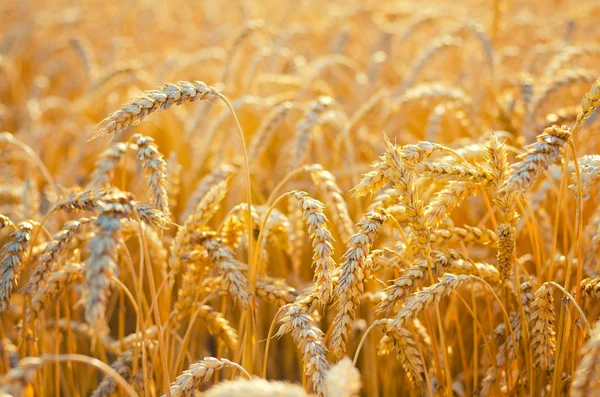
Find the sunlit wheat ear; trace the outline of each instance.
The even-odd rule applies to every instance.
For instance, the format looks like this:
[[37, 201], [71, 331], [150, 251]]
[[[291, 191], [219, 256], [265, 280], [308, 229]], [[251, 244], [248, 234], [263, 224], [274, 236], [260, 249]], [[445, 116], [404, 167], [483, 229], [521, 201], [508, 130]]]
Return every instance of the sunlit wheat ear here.
[[327, 219], [323, 212], [324, 207], [322, 203], [309, 197], [306, 192], [295, 191], [291, 195], [298, 201], [298, 205], [302, 213], [302, 217], [308, 228], [309, 237], [313, 246], [313, 264], [315, 268], [315, 273], [314, 280], [319, 289], [319, 300], [321, 305], [325, 305], [330, 301], [332, 290], [332, 284], [331, 279], [333, 270], [335, 266], [335, 262], [333, 258], [333, 238], [327, 227]]
[[109, 187], [112, 175], [126, 153], [128, 146], [125, 142], [117, 142], [100, 154], [99, 160], [96, 162], [94, 171], [92, 172], [89, 184], [86, 186], [90, 189], [99, 189]]
[[503, 191], [509, 193], [527, 192], [531, 189], [543, 171], [550, 165], [558, 161], [561, 157], [561, 149], [571, 137], [570, 131], [564, 127], [553, 126], [545, 129], [543, 133], [537, 137], [537, 142], [526, 147], [527, 151], [525, 153], [518, 156], [519, 162], [512, 165], [508, 179], [502, 188]]
[[85, 319], [95, 331], [101, 334], [107, 330], [105, 314], [110, 291], [111, 279], [115, 274], [117, 267], [117, 247], [119, 240], [119, 233], [121, 229], [121, 221], [134, 215], [134, 204], [128, 195], [121, 193], [116, 193], [104, 197], [98, 204], [100, 211], [94, 224], [95, 234], [88, 244], [90, 253], [85, 263], [85, 286], [84, 295]]
[[508, 281], [512, 270], [513, 259], [515, 258], [516, 252], [516, 240], [514, 227], [508, 224], [500, 224], [497, 229], [498, 233], [498, 248], [497, 252], [498, 268], [502, 282]]
[[286, 101], [274, 107], [265, 117], [259, 126], [248, 147], [248, 157], [251, 162], [255, 164], [259, 162], [261, 157], [268, 147], [276, 131], [276, 130], [285, 119], [288, 114], [294, 107], [293, 102]]
[[168, 83], [159, 89], [155, 90], [146, 91], [139, 97], [131, 99], [119, 110], [114, 112], [99, 123], [100, 127], [99, 131], [94, 136], [94, 138], [106, 135], [115, 135], [131, 125], [136, 125], [143, 121], [150, 114], [169, 109], [173, 104], [180, 105], [186, 102], [192, 102], [198, 100], [204, 100], [215, 98], [217, 94], [216, 90], [200, 81], [191, 82], [182, 81], [173, 84]]
[[205, 231], [197, 233], [193, 236], [193, 243], [200, 245], [208, 252], [209, 257], [214, 264], [220, 274], [224, 279], [224, 285], [234, 299], [239, 303], [242, 308], [248, 308], [249, 300], [247, 289], [247, 285], [248, 281], [245, 275], [241, 272], [240, 264], [234, 257], [234, 253], [224, 244], [222, 240], [218, 238], [214, 232]]
[[430, 239], [431, 244], [435, 246], [442, 246], [450, 242], [457, 241], [461, 241], [465, 243], [476, 243], [494, 248], [497, 246], [497, 235], [495, 231], [488, 229], [475, 227], [467, 225], [463, 225], [463, 227], [455, 227], [439, 228], [432, 232]]
[[[376, 308], [376, 313], [380, 315], [390, 315], [394, 307], [411, 294], [424, 279], [428, 278], [428, 261], [424, 259], [416, 261], [410, 268], [401, 271], [400, 276], [394, 280], [393, 284], [384, 289], [384, 296], [382, 300]], [[452, 258], [438, 251], [432, 251], [430, 255], [431, 260], [430, 264], [433, 274], [437, 276], [439, 268], [446, 268], [450, 266]]]
[[[172, 397], [178, 397], [191, 396], [200, 385], [206, 383], [213, 377], [214, 373], [228, 367], [239, 369], [240, 366], [226, 359], [219, 359], [212, 357], [205, 357], [204, 359], [190, 365], [189, 369], [183, 371], [171, 385], [170, 388], [170, 393]], [[163, 397], [167, 395], [164, 393]]]
[[95, 221], [95, 218], [81, 218], [81, 219], [65, 223], [59, 232], [52, 236], [52, 240], [47, 244], [37, 261], [33, 263], [36, 266], [30, 278], [23, 288], [23, 294], [34, 294], [46, 280], [49, 274], [54, 271], [54, 268], [61, 255], [66, 251], [73, 238], [80, 233], [85, 226]]
[[277, 397], [309, 397], [302, 387], [294, 384], [276, 381], [269, 381], [258, 378], [254, 378], [251, 380], [242, 379], [223, 382], [211, 388], [203, 394], [207, 397], [232, 397], [236, 396], [255, 397], [264, 397], [268, 396]]
[[7, 243], [2, 248], [0, 252], [0, 312], [4, 312], [8, 310], [9, 306], [9, 302], [12, 294], [19, 284], [24, 257], [29, 247], [33, 229], [38, 224], [33, 221], [19, 223], [16, 227], [16, 231], [11, 234]]
[[30, 310], [31, 313], [34, 317], [44, 309], [46, 305], [54, 303], [55, 299], [59, 298], [62, 292], [72, 283], [83, 279], [83, 269], [80, 264], [70, 263], [60, 270], [54, 273], [49, 276], [45, 285], [36, 291], [32, 299]]
[[[115, 361], [110, 366], [127, 381], [130, 383], [133, 377], [132, 371], [135, 359], [134, 352], [130, 350], [128, 350], [119, 355]], [[117, 389], [117, 384], [113, 377], [105, 376], [103, 380], [98, 385], [91, 395], [91, 397], [104, 397], [113, 395]]]
[[291, 331], [294, 341], [302, 353], [305, 370], [306, 375], [312, 384], [313, 390], [318, 396], [322, 396], [326, 395], [326, 386], [325, 382], [326, 376], [329, 370], [329, 364], [326, 358], [327, 349], [323, 343], [323, 332], [313, 324], [313, 319], [307, 314], [303, 313], [299, 306], [293, 305], [288, 308], [285, 317], [280, 321], [281, 325], [276, 336], [282, 336]]
[[576, 124], [581, 125], [585, 120], [589, 118], [600, 104], [600, 79], [598, 79], [593, 85], [591, 89], [587, 92], [582, 100], [581, 105], [581, 112], [578, 114]]
[[360, 395], [361, 383], [361, 378], [358, 369], [354, 367], [350, 358], [346, 357], [331, 367], [326, 378], [327, 396], [353, 397], [357, 397]]
[[185, 208], [180, 217], [180, 222], [185, 222], [186, 218], [192, 213], [200, 202], [208, 193], [212, 189], [213, 185], [217, 184], [224, 180], [229, 180], [239, 169], [238, 167], [228, 164], [223, 164], [204, 177], [199, 181], [194, 190], [187, 200]]
[[[592, 189], [600, 178], [600, 155], [583, 155], [577, 161], [579, 166], [581, 187], [583, 195], [582, 199], [586, 200], [590, 198]], [[578, 187], [577, 186], [577, 175], [574, 170], [571, 174], [571, 178], [572, 184], [568, 186], [577, 194]], [[575, 169], [570, 163], [570, 170]]]
[[581, 397], [595, 395], [598, 390], [598, 385], [600, 381], [600, 324], [598, 321], [590, 333], [590, 337], [581, 349], [582, 357], [573, 375], [573, 379], [571, 385], [571, 396], [576, 397]]
[[582, 280], [579, 286], [581, 293], [584, 298], [593, 298], [597, 299], [600, 298], [600, 278], [598, 277], [592, 279], [588, 278]]
[[378, 345], [378, 356], [386, 355], [394, 351], [405, 371], [410, 382], [415, 386], [422, 384], [424, 380], [425, 374], [424, 366], [414, 340], [409, 331], [404, 328], [400, 327], [399, 328], [387, 329], [385, 334], [380, 341]]
[[150, 204], [154, 207], [161, 211], [168, 217], [170, 216], [169, 199], [166, 188], [167, 186], [167, 164], [155, 143], [153, 138], [147, 137], [136, 133], [132, 138], [137, 143], [137, 158], [143, 167], [148, 180], [147, 184], [150, 192]]
[[72, 212], [85, 211], [93, 212], [97, 209], [98, 201], [102, 199], [105, 195], [109, 194], [109, 191], [103, 190], [96, 190], [88, 189], [86, 190], [69, 192], [66, 196], [62, 197], [54, 206], [56, 210], [68, 213]]
[[333, 102], [332, 98], [323, 96], [319, 98], [310, 105], [305, 115], [296, 126], [296, 140], [293, 154], [288, 163], [288, 168], [292, 170], [298, 167], [303, 162], [305, 157], [306, 157], [311, 139], [312, 131], [318, 124], [320, 118], [324, 112], [332, 106]]
[[493, 176], [488, 171], [477, 165], [461, 164], [431, 163], [433, 162], [421, 162], [413, 166], [414, 171], [417, 175], [431, 177], [438, 180], [445, 181], [461, 181], [477, 183], [487, 183], [493, 180]]
[[0, 214], [0, 230], [6, 227], [11, 227], [15, 228], [15, 226], [11, 219], [9, 217], [2, 214]]
[[555, 342], [555, 331], [554, 327], [555, 317], [554, 300], [552, 288], [548, 284], [544, 284], [535, 292], [535, 298], [531, 305], [530, 325], [531, 343], [535, 364], [540, 370], [548, 372], [552, 370], [554, 364]]
[[384, 321], [381, 323], [388, 326], [393, 329], [404, 326], [417, 317], [433, 304], [439, 303], [442, 297], [448, 296], [451, 292], [459, 288], [465, 282], [473, 279], [473, 276], [467, 275], [456, 275], [445, 273], [439, 280], [439, 282], [413, 294], [406, 300], [399, 313], [390, 321]]
[[201, 231], [212, 218], [219, 209], [221, 201], [225, 198], [228, 190], [228, 180], [221, 180], [219, 183], [212, 185], [191, 214], [187, 217], [183, 227], [179, 228], [170, 248], [171, 255], [169, 260], [170, 270], [171, 274], [177, 274], [181, 270], [182, 262], [184, 262], [184, 254], [192, 240], [194, 232]]
[[330, 340], [330, 346], [333, 353], [336, 357], [341, 357], [345, 352], [348, 339], [360, 302], [361, 295], [364, 291], [365, 275], [365, 263], [375, 239], [387, 216], [380, 210], [365, 214], [364, 219], [356, 225], [360, 231], [347, 241], [348, 249], [343, 257], [344, 261], [341, 265], [338, 284], [335, 290], [335, 295], [337, 299], [336, 314]]
[[311, 177], [316, 185], [324, 191], [326, 204], [333, 214], [336, 227], [344, 242], [354, 234], [354, 223], [350, 217], [347, 205], [342, 195], [342, 191], [338, 185], [334, 176], [328, 171], [318, 164], [309, 166], [309, 170]]
[[191, 312], [193, 312], [193, 306], [196, 300], [200, 295], [199, 286], [206, 272], [206, 268], [208, 263], [208, 254], [203, 250], [192, 251], [186, 255], [191, 259], [193, 256], [193, 261], [187, 266], [182, 276], [182, 283], [177, 293], [177, 299], [173, 310], [170, 315], [171, 323], [174, 329], [179, 329], [182, 321]]

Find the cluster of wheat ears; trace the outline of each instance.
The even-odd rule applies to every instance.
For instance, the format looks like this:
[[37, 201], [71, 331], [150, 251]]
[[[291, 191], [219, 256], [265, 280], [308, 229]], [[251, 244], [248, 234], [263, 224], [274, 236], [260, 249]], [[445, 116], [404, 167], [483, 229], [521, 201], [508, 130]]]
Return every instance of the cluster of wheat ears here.
[[600, 129], [594, 115], [600, 103], [600, 3], [565, 0], [432, 2], [279, 0], [130, 2], [10, 1], [0, 3], [0, 244], [0, 396], [349, 396], [581, 396], [600, 395], [600, 190]]

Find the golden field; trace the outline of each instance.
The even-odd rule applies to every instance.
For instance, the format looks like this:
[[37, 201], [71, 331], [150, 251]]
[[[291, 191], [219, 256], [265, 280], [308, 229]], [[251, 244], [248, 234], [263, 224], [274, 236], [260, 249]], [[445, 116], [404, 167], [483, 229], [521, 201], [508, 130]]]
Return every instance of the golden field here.
[[600, 396], [600, 191], [600, 141], [596, 110], [600, 103], [600, 2], [560, 0], [373, 1], [255, 0], [161, 2], [145, 0], [119, 2], [7, 0], [0, 7], [0, 396], [320, 396]]

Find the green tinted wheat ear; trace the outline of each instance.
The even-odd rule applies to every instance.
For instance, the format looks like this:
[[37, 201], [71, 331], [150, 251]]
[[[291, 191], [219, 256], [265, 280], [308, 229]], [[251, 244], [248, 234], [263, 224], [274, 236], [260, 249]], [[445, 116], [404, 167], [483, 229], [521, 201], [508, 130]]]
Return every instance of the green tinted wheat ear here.
[[335, 296], [338, 301], [336, 307], [337, 312], [334, 321], [334, 326], [330, 340], [330, 346], [333, 353], [336, 357], [342, 357], [346, 349], [346, 344], [360, 303], [360, 299], [364, 291], [364, 284], [366, 280], [365, 272], [366, 260], [376, 237], [386, 218], [385, 214], [380, 210], [365, 214], [364, 219], [356, 225], [360, 231], [347, 241], [348, 249], [344, 255], [344, 259], [339, 272], [338, 285], [335, 291]]
[[329, 302], [332, 292], [332, 274], [335, 263], [333, 259], [333, 238], [327, 228], [327, 219], [322, 211], [324, 207], [322, 203], [309, 197], [306, 192], [294, 191], [291, 195], [298, 201], [298, 205], [302, 213], [302, 217], [308, 228], [308, 232], [313, 248], [313, 264], [315, 268], [315, 273], [314, 280], [319, 289], [318, 296], [321, 305], [325, 305]]
[[119, 110], [113, 113], [107, 117], [98, 125], [102, 126], [94, 137], [99, 137], [105, 135], [115, 135], [131, 125], [136, 125], [143, 121], [148, 115], [169, 109], [173, 104], [180, 105], [186, 102], [211, 99], [217, 97], [217, 91], [213, 88], [200, 81], [191, 82], [182, 81], [173, 84], [168, 83], [159, 89], [155, 90], [146, 91], [139, 97], [131, 99]]
[[137, 147], [137, 157], [145, 171], [148, 182], [147, 182], [151, 198], [150, 202], [152, 206], [161, 211], [168, 217], [170, 215], [169, 204], [169, 197], [166, 190], [167, 182], [167, 164], [155, 143], [153, 138], [148, 137], [138, 134], [136, 134], [131, 138], [136, 141]]
[[4, 312], [8, 310], [9, 306], [9, 302], [12, 294], [19, 284], [24, 257], [29, 246], [33, 229], [38, 223], [31, 221], [29, 222], [22, 222], [17, 225], [15, 230], [9, 237], [8, 243], [4, 245], [0, 253], [0, 312]]
[[555, 332], [554, 327], [555, 317], [553, 292], [550, 286], [544, 284], [535, 292], [535, 298], [531, 305], [530, 325], [531, 345], [533, 351], [535, 364], [540, 370], [548, 372], [552, 370], [555, 350]]
[[67, 249], [70, 243], [76, 235], [78, 235], [85, 226], [95, 221], [95, 218], [82, 218], [76, 221], [70, 221], [64, 224], [60, 231], [53, 235], [51, 240], [46, 246], [43, 251], [34, 263], [36, 266], [30, 278], [23, 288], [23, 294], [34, 294], [46, 280], [48, 276], [53, 270], [60, 257]]
[[281, 325], [276, 336], [283, 336], [290, 331], [295, 343], [299, 348], [302, 353], [305, 370], [306, 375], [312, 384], [313, 390], [319, 397], [326, 395], [326, 386], [325, 382], [326, 376], [329, 370], [329, 364], [326, 358], [327, 349], [323, 343], [323, 333], [320, 329], [313, 325], [313, 320], [309, 315], [305, 314], [299, 306], [293, 305], [289, 307], [284, 318], [280, 321]]
[[526, 147], [527, 152], [518, 156], [519, 161], [511, 167], [510, 173], [506, 182], [502, 188], [503, 192], [512, 193], [520, 192], [523, 193], [529, 191], [533, 186], [543, 171], [556, 162], [561, 158], [561, 149], [571, 137], [571, 132], [565, 127], [553, 126], [545, 129], [543, 133], [537, 137], [537, 142]]

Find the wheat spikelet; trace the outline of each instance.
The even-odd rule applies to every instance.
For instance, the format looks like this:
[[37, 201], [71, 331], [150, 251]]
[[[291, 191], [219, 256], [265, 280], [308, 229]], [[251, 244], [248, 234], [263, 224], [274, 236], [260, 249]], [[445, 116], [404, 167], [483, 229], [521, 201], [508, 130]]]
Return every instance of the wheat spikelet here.
[[36, 291], [32, 299], [30, 308], [32, 316], [35, 316], [44, 309], [49, 302], [54, 302], [69, 284], [83, 279], [83, 269], [80, 264], [70, 263], [60, 270], [54, 273], [48, 277], [47, 282], [43, 287]]
[[327, 219], [323, 212], [324, 206], [318, 201], [309, 197], [306, 192], [294, 191], [291, 195], [298, 201], [298, 205], [302, 213], [302, 217], [308, 228], [309, 237], [312, 243], [313, 249], [313, 263], [315, 270], [315, 275], [314, 280], [319, 289], [319, 304], [326, 305], [330, 300], [332, 291], [331, 276], [335, 263], [333, 259], [333, 238], [327, 228]]
[[498, 237], [498, 248], [497, 253], [498, 267], [501, 279], [504, 283], [509, 279], [512, 269], [513, 259], [516, 254], [516, 247], [515, 228], [508, 224], [500, 224], [497, 229]]
[[582, 280], [579, 286], [582, 296], [586, 297], [595, 298], [600, 298], [600, 278], [597, 277], [592, 279], [588, 278]]
[[88, 211], [92, 212], [96, 210], [98, 202], [101, 199], [110, 192], [102, 190], [98, 191], [89, 189], [90, 190], [76, 191], [70, 192], [56, 203], [54, 207], [56, 210], [63, 211], [67, 213], [81, 211]]
[[436, 193], [435, 197], [428, 204], [425, 211], [425, 216], [427, 224], [432, 225], [436, 225], [441, 222], [450, 214], [468, 197], [477, 193], [480, 189], [477, 184], [462, 182], [450, 182], [447, 187]]
[[360, 373], [353, 365], [351, 360], [347, 357], [332, 366], [326, 377], [327, 394], [328, 396], [351, 397], [357, 397], [360, 395], [361, 383]]
[[355, 317], [355, 312], [360, 302], [360, 298], [364, 290], [366, 260], [376, 237], [386, 217], [380, 209], [365, 215], [363, 220], [357, 224], [359, 232], [349, 239], [347, 243], [348, 249], [344, 255], [339, 274], [339, 282], [335, 292], [338, 302], [336, 306], [337, 310], [334, 322], [334, 327], [331, 334], [330, 347], [335, 357], [341, 357], [346, 349], [346, 345]]
[[219, 359], [212, 357], [205, 357], [204, 359], [191, 365], [187, 370], [183, 371], [171, 385], [170, 388], [170, 393], [172, 397], [185, 397], [194, 395], [194, 390], [211, 379], [214, 373], [228, 367], [239, 368], [238, 365], [226, 359]]
[[105, 135], [115, 135], [131, 125], [136, 125], [143, 121], [150, 114], [166, 110], [174, 104], [180, 105], [186, 102], [192, 102], [198, 100], [205, 100], [213, 98], [217, 95], [217, 91], [213, 88], [200, 81], [191, 82], [181, 81], [177, 83], [168, 83], [159, 89], [155, 90], [145, 91], [141, 96], [129, 100], [120, 110], [116, 111], [105, 118], [99, 125], [101, 126], [98, 132], [93, 136], [96, 138]]
[[571, 137], [570, 131], [564, 127], [553, 126], [544, 130], [542, 134], [537, 137], [537, 142], [526, 147], [527, 152], [518, 156], [520, 161], [514, 164], [511, 168], [510, 174], [502, 188], [503, 191], [508, 193], [517, 192], [526, 192], [531, 189], [543, 170], [560, 159], [561, 153], [561, 149]]
[[[411, 294], [416, 288], [418, 283], [428, 277], [428, 260], [423, 259], [416, 262], [409, 268], [402, 271], [399, 277], [394, 280], [392, 285], [388, 286], [384, 291], [384, 297], [376, 308], [376, 313], [380, 315], [389, 315], [392, 311], [395, 305], [403, 298]], [[454, 258], [439, 251], [431, 251], [430, 256], [429, 264], [435, 276], [440, 268], [446, 268], [450, 265]]]
[[161, 211], [168, 217], [170, 216], [169, 203], [169, 197], [166, 190], [167, 180], [167, 164], [155, 143], [153, 138], [147, 137], [140, 134], [136, 134], [131, 138], [136, 141], [137, 149], [137, 158], [144, 168], [148, 182], [152, 206]]
[[577, 117], [576, 123], [579, 125], [581, 124], [594, 113], [595, 109], [600, 105], [600, 79], [597, 79], [590, 90], [584, 96], [581, 103], [581, 110]]
[[91, 179], [87, 187], [90, 189], [95, 190], [108, 187], [114, 170], [121, 161], [126, 153], [128, 146], [126, 143], [121, 142], [117, 142], [100, 154], [100, 159], [96, 162], [94, 170], [91, 175]]
[[459, 288], [465, 282], [472, 279], [474, 276], [466, 275], [456, 275], [445, 273], [439, 280], [439, 282], [411, 295], [405, 302], [400, 311], [393, 320], [382, 323], [384, 327], [388, 326], [392, 329], [396, 329], [405, 325], [416, 318], [432, 304], [438, 304], [443, 296], [448, 296], [453, 291]]
[[312, 131], [318, 124], [320, 118], [326, 110], [332, 106], [333, 102], [332, 98], [323, 96], [311, 103], [305, 115], [296, 126], [296, 139], [294, 152], [289, 160], [288, 167], [291, 170], [299, 166], [303, 161], [307, 153]]
[[193, 193], [192, 193], [187, 201], [186, 206], [180, 217], [180, 221], [184, 222], [195, 209], [213, 187], [215, 185], [223, 181], [228, 181], [238, 170], [238, 168], [229, 164], [223, 164], [199, 181]]
[[291, 332], [293, 339], [302, 353], [306, 376], [310, 379], [314, 392], [319, 396], [324, 396], [326, 392], [326, 386], [325, 382], [326, 376], [329, 370], [329, 365], [326, 358], [327, 349], [323, 343], [323, 334], [321, 330], [313, 325], [313, 321], [310, 316], [302, 312], [302, 309], [296, 305], [291, 305], [283, 319], [280, 321], [281, 325], [276, 336], [282, 336], [287, 333]]
[[8, 216], [1, 214], [0, 215], [0, 230], [6, 227], [10, 227], [15, 228], [16, 226]]
[[52, 272], [56, 263], [60, 257], [67, 249], [70, 243], [76, 235], [78, 235], [85, 226], [95, 221], [95, 218], [81, 218], [75, 221], [70, 221], [64, 224], [60, 231], [53, 235], [51, 240], [45, 247], [43, 251], [36, 260], [37, 265], [34, 270], [30, 278], [23, 288], [23, 294], [32, 294], [38, 291], [42, 283], [46, 281], [48, 274]]
[[444, 181], [460, 181], [478, 183], [486, 183], [492, 180], [492, 175], [481, 167], [477, 165], [473, 166], [468, 164], [451, 164], [441, 163], [421, 162], [414, 165], [413, 169], [417, 175], [430, 177]]
[[185, 251], [191, 243], [193, 236], [193, 232], [202, 230], [218, 210], [220, 207], [220, 202], [224, 199], [228, 189], [227, 180], [223, 180], [211, 186], [211, 188], [197, 205], [193, 213], [188, 216], [183, 226], [178, 231], [171, 245], [170, 249], [171, 255], [169, 263], [171, 273], [176, 274], [181, 270], [183, 255]]
[[535, 292], [535, 298], [531, 305], [530, 325], [531, 343], [536, 367], [543, 371], [550, 372], [553, 367], [553, 363], [555, 347], [555, 338], [554, 323], [555, 319], [553, 291], [548, 285], [544, 284]]
[[464, 225], [461, 227], [457, 227], [439, 228], [431, 232], [430, 240], [431, 244], [437, 246], [441, 246], [453, 241], [460, 241], [466, 243], [476, 242], [476, 243], [494, 248], [496, 247], [498, 238], [496, 232], [490, 229], [474, 227], [469, 225]]
[[268, 147], [274, 135], [277, 128], [285, 119], [288, 114], [294, 107], [293, 102], [286, 101], [274, 107], [265, 117], [259, 126], [248, 147], [248, 157], [252, 163], [257, 163], [260, 159]]
[[21, 268], [25, 253], [29, 246], [33, 229], [38, 223], [30, 221], [28, 222], [22, 222], [16, 225], [16, 230], [10, 235], [8, 243], [3, 246], [0, 252], [0, 267], [1, 271], [0, 284], [0, 312], [4, 312], [8, 310], [11, 296], [14, 290], [18, 287], [21, 274]]
[[355, 224], [350, 217], [347, 205], [342, 196], [342, 191], [337, 184], [335, 177], [328, 171], [323, 169], [322, 165], [314, 164], [308, 167], [311, 177], [316, 185], [320, 187], [324, 191], [326, 199], [326, 203], [332, 210], [337, 228], [340, 235], [344, 242], [354, 234], [353, 224]]
[[[133, 377], [132, 370], [135, 359], [133, 351], [128, 350], [119, 355], [115, 361], [110, 365], [114, 370], [126, 380], [130, 383]], [[113, 377], [105, 376], [91, 395], [91, 397], [104, 397], [112, 395], [117, 390], [117, 384]]]
[[405, 371], [410, 382], [415, 386], [423, 383], [425, 374], [424, 367], [419, 352], [416, 347], [416, 344], [409, 331], [401, 327], [400, 328], [388, 329], [378, 344], [378, 355], [387, 355], [394, 350]]
[[[600, 178], [600, 155], [586, 155], [581, 157], [577, 161], [579, 166], [581, 187], [583, 195], [582, 199], [585, 200], [590, 199], [593, 186]], [[571, 177], [574, 183], [568, 186], [577, 193], [577, 176], [575, 172], [572, 172]]]
[[209, 257], [216, 267], [219, 273], [224, 278], [224, 285], [233, 297], [243, 308], [247, 308], [249, 303], [249, 299], [247, 291], [247, 277], [241, 272], [239, 262], [234, 258], [234, 254], [231, 249], [224, 245], [222, 240], [217, 237], [214, 232], [204, 231], [193, 236], [193, 242], [202, 246], [208, 253]]
[[85, 284], [86, 288], [84, 292], [85, 306], [85, 319], [95, 331], [101, 334], [105, 332], [107, 328], [105, 314], [108, 297], [110, 290], [111, 279], [114, 275], [117, 268], [116, 262], [118, 241], [121, 228], [121, 220], [131, 217], [134, 211], [132, 200], [127, 194], [116, 193], [104, 197], [98, 204], [100, 211], [94, 225], [96, 232], [95, 236], [89, 241], [88, 246], [90, 253], [85, 263]]

